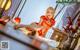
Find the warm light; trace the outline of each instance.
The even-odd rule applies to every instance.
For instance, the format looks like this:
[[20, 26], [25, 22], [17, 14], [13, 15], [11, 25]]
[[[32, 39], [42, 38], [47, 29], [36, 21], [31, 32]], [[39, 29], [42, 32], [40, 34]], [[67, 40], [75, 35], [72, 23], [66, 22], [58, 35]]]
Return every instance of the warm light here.
[[0, 7], [1, 5], [3, 1], [4, 0], [0, 0]]
[[21, 22], [21, 18], [17, 17], [15, 18], [14, 19], [15, 23], [19, 24]]
[[8, 10], [10, 8], [11, 4], [11, 0], [9, 0], [5, 8], [5, 10]]
[[55, 35], [55, 38], [58, 38], [58, 35]]
[[7, 0], [3, 0], [1, 6], [1, 8], [4, 8], [5, 5]]
[[[4, 8], [6, 10], [8, 10], [10, 8], [11, 4], [11, 0], [8, 0], [8, 3], [7, 0], [0, 0], [1, 1], [3, 2], [0, 2], [1, 9], [2, 8]], [[5, 3], [7, 2], [7, 4]], [[3, 7], [5, 6], [5, 8]], [[5, 5], [6, 4], [6, 7]]]

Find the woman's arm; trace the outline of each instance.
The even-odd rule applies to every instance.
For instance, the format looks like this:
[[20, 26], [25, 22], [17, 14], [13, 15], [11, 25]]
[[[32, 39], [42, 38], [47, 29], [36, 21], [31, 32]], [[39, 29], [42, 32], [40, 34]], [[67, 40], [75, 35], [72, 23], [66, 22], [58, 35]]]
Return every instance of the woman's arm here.
[[21, 25], [18, 25], [20, 28], [25, 27], [28, 25], [19, 24]]
[[39, 24], [40, 26], [43, 21], [43, 19], [40, 19]]
[[46, 20], [45, 16], [41, 16], [40, 18], [39, 25], [41, 25], [44, 21], [45, 18]]
[[16, 29], [26, 27], [26, 25], [21, 25], [23, 24], [19, 25], [15, 25], [14, 28]]

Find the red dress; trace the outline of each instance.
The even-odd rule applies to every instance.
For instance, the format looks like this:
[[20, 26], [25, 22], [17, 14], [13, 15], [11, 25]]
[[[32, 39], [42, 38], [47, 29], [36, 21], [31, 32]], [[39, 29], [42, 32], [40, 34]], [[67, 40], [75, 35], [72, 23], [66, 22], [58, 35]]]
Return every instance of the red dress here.
[[[38, 23], [37, 24], [41, 26], [45, 27], [45, 28], [38, 30], [39, 36], [40, 36], [44, 37], [47, 32], [50, 28], [51, 27], [55, 24], [55, 20], [53, 18], [49, 19], [47, 18], [49, 17], [43, 16], [40, 17], [42, 21], [41, 21]], [[34, 39], [32, 43], [34, 46], [39, 47], [40, 47], [40, 43], [41, 44], [39, 41], [35, 40]], [[37, 45], [35, 45], [35, 44], [36, 44]]]
[[46, 34], [47, 32], [50, 28], [51, 27], [55, 24], [55, 20], [53, 18], [49, 19], [49, 18], [45, 16], [41, 16], [41, 20], [43, 20], [38, 24], [44, 27], [45, 28], [38, 31], [40, 36], [45, 36], [45, 32]]

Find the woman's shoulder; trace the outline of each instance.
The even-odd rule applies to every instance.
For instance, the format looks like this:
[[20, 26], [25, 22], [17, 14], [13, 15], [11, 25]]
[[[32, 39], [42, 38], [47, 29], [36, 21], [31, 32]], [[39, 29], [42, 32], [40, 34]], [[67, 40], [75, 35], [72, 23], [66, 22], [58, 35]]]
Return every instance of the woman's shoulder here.
[[48, 18], [44, 15], [43, 15], [39, 18], [43, 19], [47, 19]]
[[45, 16], [46, 15], [42, 15], [41, 18], [44, 18]]

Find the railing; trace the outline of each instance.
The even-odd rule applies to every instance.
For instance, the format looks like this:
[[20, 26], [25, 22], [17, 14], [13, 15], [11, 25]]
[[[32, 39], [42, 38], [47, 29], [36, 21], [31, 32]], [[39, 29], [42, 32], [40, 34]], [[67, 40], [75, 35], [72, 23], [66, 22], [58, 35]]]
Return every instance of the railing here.
[[[60, 10], [56, 15], [55, 18], [59, 15], [62, 10], [64, 9], [65, 5], [63, 3], [63, 6]], [[55, 11], [57, 9], [59, 4], [57, 4], [55, 8]]]
[[[20, 0], [20, 3], [18, 4], [18, 6], [15, 11], [14, 14], [12, 16], [13, 19], [15, 16], [17, 17], [19, 17], [20, 14], [23, 8], [26, 3], [27, 0]], [[23, 2], [22, 6], [21, 6], [22, 1], [25, 1]], [[16, 14], [18, 15], [16, 16]], [[21, 7], [20, 6], [21, 6]], [[19, 9], [20, 9], [20, 10]], [[19, 10], [19, 11], [18, 10]], [[18, 12], [17, 11], [18, 11]], [[18, 14], [17, 13], [18, 13]]]

